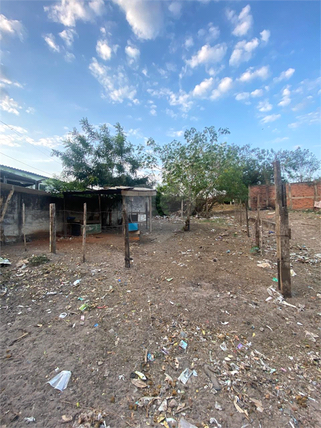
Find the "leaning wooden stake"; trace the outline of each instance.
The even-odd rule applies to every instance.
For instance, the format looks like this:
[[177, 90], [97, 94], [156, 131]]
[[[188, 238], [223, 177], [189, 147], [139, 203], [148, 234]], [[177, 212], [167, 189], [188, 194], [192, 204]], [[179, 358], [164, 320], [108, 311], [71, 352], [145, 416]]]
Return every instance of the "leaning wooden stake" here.
[[245, 203], [245, 210], [246, 220], [247, 236], [250, 237], [249, 222], [248, 207], [248, 200], [246, 200]]
[[50, 206], [50, 237], [49, 250], [50, 252], [55, 254], [56, 252], [56, 208], [54, 203], [51, 203]]
[[86, 260], [86, 255], [85, 257], [86, 247], [86, 235], [87, 217], [87, 205], [88, 204], [84, 203], [83, 210], [83, 218], [82, 237], [82, 254], [83, 264]]
[[26, 224], [25, 217], [25, 203], [23, 203], [22, 206], [22, 226], [23, 234], [24, 246], [24, 250], [27, 251], [26, 238], [25, 229], [26, 225], [24, 224]]
[[282, 294], [285, 297], [291, 297], [291, 285], [290, 262], [290, 247], [289, 242], [290, 236], [288, 214], [286, 196], [286, 188], [281, 179], [280, 162], [275, 160], [274, 165], [275, 197], [275, 205], [276, 211], [275, 215], [276, 221], [277, 259], [278, 265], [278, 284]]
[[256, 247], [260, 248], [260, 211], [261, 210], [257, 209], [257, 217], [255, 223], [255, 231]]
[[123, 206], [123, 221], [124, 233], [125, 253], [125, 266], [126, 268], [130, 268], [130, 255], [129, 238], [128, 225], [128, 221], [127, 212], [125, 206]]
[[[4, 219], [9, 203], [14, 193], [14, 188], [12, 185], [12, 189], [11, 189], [7, 198], [4, 204], [1, 215], [0, 219], [0, 223], [2, 223]], [[3, 198], [1, 198], [1, 205], [2, 207], [3, 199]]]

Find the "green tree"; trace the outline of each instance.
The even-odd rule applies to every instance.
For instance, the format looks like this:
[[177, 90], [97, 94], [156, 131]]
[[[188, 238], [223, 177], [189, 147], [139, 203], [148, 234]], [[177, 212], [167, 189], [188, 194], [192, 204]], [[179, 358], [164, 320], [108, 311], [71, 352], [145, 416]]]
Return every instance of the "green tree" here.
[[142, 148], [136, 148], [129, 142], [123, 129], [118, 122], [115, 126], [115, 135], [111, 134], [108, 127], [104, 124], [97, 129], [88, 123], [88, 119], [85, 118], [80, 121], [82, 133], [75, 129], [73, 131], [64, 142], [64, 151], [53, 150], [52, 155], [60, 158], [63, 165], [63, 177], [71, 178], [75, 182], [81, 183], [86, 187], [123, 185], [127, 186], [144, 185], [148, 184], [148, 176], [146, 175], [139, 177], [138, 172], [151, 164], [151, 160], [150, 156], [145, 155]]
[[208, 127], [202, 131], [198, 131], [194, 128], [185, 131], [184, 136], [185, 142], [182, 143], [176, 140], [162, 147], [157, 147], [162, 163], [162, 177], [165, 188], [168, 192], [174, 192], [181, 198], [187, 199], [187, 221], [188, 225], [192, 209], [195, 204], [198, 197], [208, 194], [210, 184], [213, 184], [213, 179], [217, 172], [215, 168], [222, 166], [224, 156], [220, 156], [223, 149], [224, 154], [226, 145], [217, 144], [219, 135], [224, 135], [229, 133], [228, 129], [219, 129], [217, 133], [214, 127]]
[[276, 155], [279, 160], [281, 164], [282, 174], [287, 181], [292, 182], [297, 182], [312, 181], [318, 171], [320, 172], [321, 163], [314, 154], [307, 149], [303, 149], [299, 147], [292, 151], [284, 150], [278, 151]]

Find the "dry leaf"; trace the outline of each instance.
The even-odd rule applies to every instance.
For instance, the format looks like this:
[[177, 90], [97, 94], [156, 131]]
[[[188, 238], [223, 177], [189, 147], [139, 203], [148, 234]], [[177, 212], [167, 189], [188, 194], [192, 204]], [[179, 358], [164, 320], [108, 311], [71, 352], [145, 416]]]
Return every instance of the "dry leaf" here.
[[139, 379], [132, 379], [131, 381], [133, 385], [134, 385], [138, 388], [146, 388], [148, 385], [146, 383]]

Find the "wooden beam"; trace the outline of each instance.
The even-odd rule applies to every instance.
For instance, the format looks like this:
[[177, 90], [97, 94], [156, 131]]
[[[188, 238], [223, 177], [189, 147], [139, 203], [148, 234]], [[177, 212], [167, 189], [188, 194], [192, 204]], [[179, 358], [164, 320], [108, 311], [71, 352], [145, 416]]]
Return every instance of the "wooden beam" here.
[[51, 202], [49, 211], [50, 215], [50, 235], [49, 250], [50, 252], [55, 254], [56, 252], [56, 208], [55, 203], [52, 203]]
[[84, 203], [83, 208], [83, 217], [82, 236], [82, 254], [83, 264], [86, 260], [86, 256], [85, 254], [86, 246], [86, 235], [87, 217], [87, 203]]
[[276, 194], [275, 204], [276, 210], [275, 214], [276, 224], [277, 256], [278, 268], [278, 284], [282, 294], [285, 297], [291, 297], [291, 283], [290, 264], [289, 225], [286, 195], [286, 187], [281, 178], [280, 162], [275, 160], [274, 166], [275, 196]]
[[24, 246], [24, 250], [27, 251], [26, 236], [25, 232], [26, 224], [25, 206], [25, 203], [23, 203], [22, 206], [22, 226], [23, 236]]
[[151, 234], [152, 230], [152, 196], [149, 196], [149, 231]]
[[125, 266], [126, 268], [130, 268], [130, 252], [129, 239], [128, 224], [128, 220], [126, 206], [124, 202], [123, 205], [123, 226], [124, 234], [125, 254]]

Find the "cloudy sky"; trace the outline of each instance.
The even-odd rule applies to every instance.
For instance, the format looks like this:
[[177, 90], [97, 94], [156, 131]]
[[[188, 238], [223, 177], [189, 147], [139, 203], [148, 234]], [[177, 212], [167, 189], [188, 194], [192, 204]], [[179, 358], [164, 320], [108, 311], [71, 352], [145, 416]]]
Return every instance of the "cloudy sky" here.
[[1, 61], [0, 84], [0, 163], [50, 176], [61, 172], [61, 162], [50, 156], [51, 148], [62, 149], [63, 138], [86, 116], [93, 125], [121, 122], [132, 144], [142, 143], [152, 136], [160, 145], [183, 137], [184, 130], [193, 126], [201, 131], [205, 126], [228, 127], [232, 132], [227, 141], [241, 145], [250, 144], [254, 147], [279, 149], [308, 148], [320, 158], [320, 1], [181, 1], [113, 0], [1, 1], [0, 38]]

